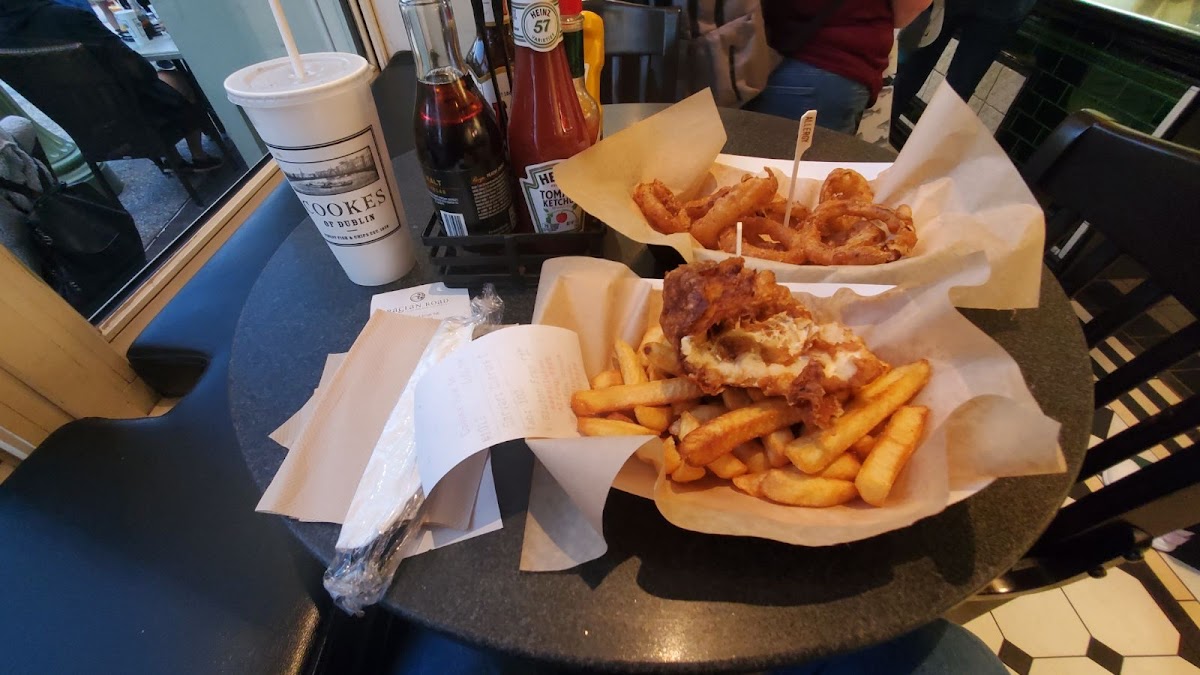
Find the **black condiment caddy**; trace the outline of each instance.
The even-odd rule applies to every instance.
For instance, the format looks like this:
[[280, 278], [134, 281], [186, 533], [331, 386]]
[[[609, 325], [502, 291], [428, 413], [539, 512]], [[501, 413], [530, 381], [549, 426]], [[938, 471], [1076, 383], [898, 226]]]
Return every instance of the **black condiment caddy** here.
[[564, 256], [580, 256], [603, 257], [603, 239], [608, 227], [594, 220], [588, 220], [586, 229], [580, 231], [555, 234], [525, 233], [521, 234], [455, 236], [446, 235], [439, 218], [434, 213], [421, 234], [423, 243], [429, 250], [431, 261], [441, 281], [451, 288], [474, 287], [487, 283], [510, 287], [532, 287], [537, 285], [543, 263], [552, 258]]

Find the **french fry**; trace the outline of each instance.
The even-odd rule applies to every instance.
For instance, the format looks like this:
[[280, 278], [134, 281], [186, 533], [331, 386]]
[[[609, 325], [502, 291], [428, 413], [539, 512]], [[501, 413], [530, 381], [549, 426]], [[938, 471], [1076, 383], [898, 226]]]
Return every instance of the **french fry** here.
[[694, 467], [682, 462], [679, 467], [671, 474], [671, 479], [676, 482], [681, 483], [691, 482], [703, 478], [706, 474], [706, 469], [703, 467]]
[[643, 346], [641, 351], [648, 366], [653, 367], [664, 372], [677, 376], [683, 373], [683, 368], [677, 351], [669, 344], [665, 342], [652, 342]]
[[745, 390], [734, 387], [727, 387], [721, 394], [722, 401], [728, 410], [733, 410], [747, 406], [753, 401]]
[[749, 473], [762, 473], [772, 468], [769, 463], [766, 451], [759, 441], [749, 441], [737, 447], [733, 451], [733, 455], [744, 464], [745, 464]]
[[647, 329], [638, 345], [637, 351], [642, 360], [644, 365], [649, 365], [645, 360], [644, 348], [647, 344], [659, 342], [665, 342], [663, 330], [660, 324], [654, 324]]
[[854, 499], [857, 495], [855, 483], [848, 481], [805, 475], [794, 468], [789, 467], [784, 469], [774, 469], [768, 472], [759, 485], [762, 495], [769, 499], [778, 503], [796, 506], [817, 507], [828, 507], [846, 503]]
[[[779, 468], [789, 465], [789, 461], [785, 453], [786, 446], [794, 440], [795, 436], [790, 428], [785, 427], [762, 437], [762, 443], [765, 448], [767, 460], [771, 468]], [[753, 401], [761, 401], [767, 398], [760, 389], [748, 389], [747, 393]]]
[[724, 414], [729, 411], [722, 404], [704, 404], [695, 406], [687, 411], [693, 417], [698, 421], [702, 423], [710, 421]]
[[578, 422], [578, 431], [585, 436], [617, 436], [640, 435], [657, 435], [654, 431], [636, 424], [617, 420], [599, 418], [579, 417]]
[[732, 480], [733, 484], [740, 490], [751, 496], [758, 497], [762, 496], [761, 489], [761, 485], [768, 472], [759, 472], [749, 473], [734, 477]]
[[[902, 372], [889, 387], [872, 398], [855, 401], [841, 417], [835, 420], [831, 426], [820, 433], [807, 435], [790, 443], [785, 450], [787, 456], [795, 466], [806, 473], [813, 474], [820, 472], [857, 441], [870, 433], [875, 426], [889, 417], [893, 412], [912, 398], [925, 386], [930, 376], [930, 368], [927, 361], [923, 360], [894, 369]], [[681, 454], [686, 460], [688, 453], [681, 447]]]
[[632, 424], [636, 424], [634, 419], [623, 413], [619, 412], [610, 413], [605, 415], [605, 419], [612, 420], [620, 421]]
[[790, 428], [785, 427], [766, 435], [762, 439], [769, 465], [773, 468], [780, 468], [788, 465], [789, 461], [786, 454], [786, 447], [794, 440], [795, 436]]
[[679, 439], [683, 440], [700, 426], [701, 422], [690, 412], [685, 412], [680, 415], [679, 421], [680, 425], [678, 435]]
[[727, 480], [744, 474], [748, 472], [747, 465], [742, 462], [732, 454], [726, 454], [707, 465], [707, 469], [717, 476]]
[[654, 430], [660, 434], [668, 430], [672, 420], [671, 409], [665, 406], [636, 406], [633, 411], [638, 423], [646, 427]]
[[864, 501], [875, 506], [883, 506], [897, 478], [915, 450], [923, 432], [929, 409], [923, 406], [905, 406], [896, 411], [882, 433], [855, 480], [855, 484]]
[[646, 367], [647, 377], [649, 381], [653, 381], [669, 379], [672, 375], [651, 365]]
[[601, 372], [591, 379], [591, 389], [602, 389], [622, 384], [623, 382], [620, 371], [616, 369], [610, 369]]
[[904, 369], [903, 368], [892, 368], [869, 383], [858, 389], [855, 393], [855, 399], [862, 400], [866, 400], [874, 398], [904, 376]]
[[[681, 461], [675, 470], [671, 472], [671, 479], [676, 482], [683, 483], [690, 482], [701, 479], [706, 475], [706, 471], [704, 467], [695, 467]], [[680, 417], [680, 423], [681, 427], [680, 434], [681, 439], [695, 431], [701, 424], [688, 412], [684, 412]]]
[[656, 468], [664, 462], [664, 443], [654, 444], [656, 443], [648, 442], [638, 448], [635, 453], [639, 460], [647, 464]]
[[[690, 413], [699, 423], [707, 422], [727, 412], [727, 410], [723, 405], [717, 404], [694, 404], [689, 408], [681, 410], [676, 414], [680, 416], [685, 412]], [[680, 428], [679, 424], [680, 420], [677, 418], [669, 428], [670, 433], [676, 436], [680, 436], [679, 432]]]
[[902, 372], [890, 386], [861, 405], [854, 405], [831, 428], [821, 433], [822, 445], [829, 447], [840, 447], [843, 451], [872, 430], [876, 425], [890, 417], [894, 411], [917, 395], [927, 383], [931, 375], [931, 367], [926, 359], [893, 369]]
[[730, 452], [739, 445], [800, 421], [801, 412], [782, 401], [761, 401], [729, 412], [702, 425], [680, 442], [679, 451], [685, 462], [693, 466], [703, 466]]
[[677, 446], [674, 438], [669, 437], [663, 441], [663, 455], [664, 473], [671, 475], [681, 466], [682, 462], [677, 450]]
[[876, 442], [876, 437], [871, 434], [868, 434], [854, 443], [851, 447], [850, 450], [857, 458], [861, 462], [867, 458], [872, 450]]
[[613, 348], [624, 384], [637, 384], [649, 381], [645, 371], [637, 355], [629, 344], [623, 340], [618, 339]]
[[854, 481], [860, 471], [862, 465], [856, 457], [851, 453], [847, 452], [842, 454], [819, 474], [820, 477], [841, 480]]
[[702, 403], [697, 399], [692, 399], [690, 400], [685, 400], [672, 403], [670, 406], [673, 417], [677, 418], [682, 412], [694, 409]]
[[684, 378], [673, 379], [635, 384], [623, 384], [602, 389], [577, 391], [573, 394], [571, 403], [573, 411], [579, 416], [586, 417], [621, 410], [630, 410], [640, 405], [649, 406], [661, 406], [684, 400], [700, 398], [703, 394], [697, 385]]

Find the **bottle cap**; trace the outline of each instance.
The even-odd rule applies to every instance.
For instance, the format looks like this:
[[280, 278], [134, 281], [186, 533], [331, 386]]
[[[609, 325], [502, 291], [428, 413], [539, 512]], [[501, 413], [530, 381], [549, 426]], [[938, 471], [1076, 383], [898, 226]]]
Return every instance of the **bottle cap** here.
[[559, 5], [560, 15], [567, 16], [579, 14], [583, 12], [582, 4], [582, 0], [559, 0]]

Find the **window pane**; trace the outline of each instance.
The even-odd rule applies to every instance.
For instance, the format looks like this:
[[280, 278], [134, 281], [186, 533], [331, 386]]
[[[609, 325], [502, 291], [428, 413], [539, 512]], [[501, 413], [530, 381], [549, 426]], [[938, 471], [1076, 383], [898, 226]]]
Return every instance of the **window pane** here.
[[1155, 23], [1180, 31], [1190, 33], [1194, 36], [1200, 36], [1200, 5], [1195, 2], [1170, 2], [1138, 0], [1083, 0], [1089, 4], [1103, 6], [1140, 19], [1149, 23]]
[[[265, 148], [239, 109], [227, 101], [222, 83], [228, 74], [247, 65], [279, 56], [284, 52], [267, 2], [211, 0], [5, 0], [0, 8], [0, 132], [0, 242], [86, 316], [98, 321], [108, 301], [170, 254], [203, 221], [205, 211], [236, 185], [265, 154]], [[301, 51], [355, 51], [350, 25], [338, 0], [312, 0], [307, 3], [289, 3], [289, 18]], [[35, 203], [32, 197], [60, 182], [69, 185], [61, 195]]]

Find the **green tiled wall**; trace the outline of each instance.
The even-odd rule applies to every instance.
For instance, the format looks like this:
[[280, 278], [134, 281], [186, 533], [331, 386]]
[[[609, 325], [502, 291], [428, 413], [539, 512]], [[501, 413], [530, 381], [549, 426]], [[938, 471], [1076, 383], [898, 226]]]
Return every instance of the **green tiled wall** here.
[[1145, 64], [1141, 58], [1121, 49], [1117, 35], [1093, 28], [1078, 27], [1066, 22], [1033, 15], [1025, 23], [1009, 51], [1019, 55], [1032, 55], [1034, 63], [1024, 87], [1010, 108], [996, 135], [997, 139], [1015, 161], [1023, 162], [1067, 114], [1085, 108], [1097, 110], [1132, 128], [1149, 133], [1153, 131], [1188, 87], [1183, 79]]

